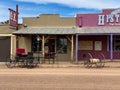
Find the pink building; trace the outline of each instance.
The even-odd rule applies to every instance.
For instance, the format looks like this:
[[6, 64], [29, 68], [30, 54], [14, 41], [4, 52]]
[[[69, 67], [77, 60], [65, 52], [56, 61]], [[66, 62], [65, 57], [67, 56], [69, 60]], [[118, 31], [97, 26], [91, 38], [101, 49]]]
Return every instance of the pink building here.
[[82, 60], [85, 53], [90, 53], [94, 56], [92, 57], [97, 57], [102, 53], [104, 54], [106, 59], [120, 59], [120, 9], [104, 9], [103, 8], [102, 13], [90, 14], [77, 14], [76, 19], [77, 26], [78, 30], [78, 32], [76, 36], [76, 53], [79, 53], [75, 55], [78, 60]]

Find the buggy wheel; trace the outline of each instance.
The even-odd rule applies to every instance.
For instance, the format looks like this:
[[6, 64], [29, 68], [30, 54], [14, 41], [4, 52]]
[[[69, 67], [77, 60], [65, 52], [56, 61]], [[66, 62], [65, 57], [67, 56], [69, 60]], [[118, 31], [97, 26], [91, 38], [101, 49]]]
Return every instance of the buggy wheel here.
[[100, 62], [100, 67], [104, 67], [105, 63], [105, 57], [103, 53], [100, 53], [99, 57], [100, 61], [99, 64]]
[[38, 59], [39, 58], [35, 57], [33, 59], [33, 66], [36, 67], [39, 63]]
[[6, 57], [6, 65], [8, 68], [12, 68], [15, 67], [16, 61], [16, 59], [14, 55], [10, 55]]
[[84, 64], [85, 68], [89, 68], [93, 65], [90, 63], [90, 60], [84, 60]]
[[102, 63], [100, 58], [99, 61], [95, 63], [96, 67], [99, 68], [102, 66]]
[[103, 58], [101, 61], [101, 67], [104, 67], [105, 65], [105, 60]]
[[28, 68], [32, 68], [37, 66], [38, 62], [39, 64], [38, 58], [34, 57], [33, 57], [29, 59], [28, 58], [27, 64]]
[[32, 68], [34, 66], [33, 63], [33, 59], [28, 59], [27, 62], [27, 66], [28, 68]]
[[102, 68], [100, 67], [104, 67], [105, 63], [105, 60], [100, 59], [100, 61], [96, 63], [96, 67], [100, 68], [98, 67]]

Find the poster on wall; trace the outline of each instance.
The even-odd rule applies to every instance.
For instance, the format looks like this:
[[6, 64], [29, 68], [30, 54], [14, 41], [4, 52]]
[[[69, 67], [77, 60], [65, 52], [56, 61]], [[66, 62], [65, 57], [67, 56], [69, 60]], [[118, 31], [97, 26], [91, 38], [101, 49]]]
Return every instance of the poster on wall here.
[[93, 41], [79, 41], [78, 44], [78, 49], [81, 50], [93, 50]]
[[102, 50], [102, 42], [100, 41], [95, 41], [95, 50], [100, 50], [98, 51]]

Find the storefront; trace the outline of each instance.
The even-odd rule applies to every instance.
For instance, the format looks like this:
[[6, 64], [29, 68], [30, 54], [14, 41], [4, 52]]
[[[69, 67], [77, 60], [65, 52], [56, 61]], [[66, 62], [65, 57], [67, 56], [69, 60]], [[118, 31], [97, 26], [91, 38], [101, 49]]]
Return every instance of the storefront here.
[[106, 59], [112, 59], [110, 60], [116, 59], [120, 59], [120, 9], [105, 9], [101, 12], [103, 13], [89, 14], [77, 14], [76, 19], [77, 24], [78, 32], [76, 36], [76, 60], [82, 60], [83, 58], [84, 53], [90, 53], [94, 56], [92, 57], [99, 57], [97, 56], [101, 54], [99, 53], [103, 53], [104, 54]]
[[57, 14], [43, 14], [38, 17], [23, 18], [23, 28], [13, 33], [15, 35], [18, 37], [18, 48], [25, 48], [26, 52], [34, 52], [34, 56], [35, 54], [36, 56], [39, 51], [40, 56], [44, 57], [47, 54], [51, 52], [53, 52], [57, 53], [57, 59], [61, 60], [62, 61], [71, 61], [75, 60], [75, 47], [74, 42], [75, 44], [76, 25], [76, 19], [75, 17], [71, 17], [63, 18], [61, 17]]

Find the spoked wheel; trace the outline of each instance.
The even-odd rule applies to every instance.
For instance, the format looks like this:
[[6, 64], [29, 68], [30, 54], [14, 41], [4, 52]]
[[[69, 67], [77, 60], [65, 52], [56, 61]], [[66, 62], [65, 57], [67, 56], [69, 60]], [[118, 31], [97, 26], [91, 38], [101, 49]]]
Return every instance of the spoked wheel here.
[[27, 63], [28, 67], [28, 68], [32, 68], [37, 66], [38, 62], [39, 64], [38, 58], [34, 57], [28, 59], [28, 65]]
[[6, 57], [6, 65], [8, 68], [12, 68], [15, 67], [16, 61], [16, 59], [14, 55], [10, 55]]
[[101, 61], [101, 67], [104, 67], [105, 65], [105, 60], [103, 58]]
[[84, 63], [84, 67], [88, 68], [92, 67], [92, 62], [91, 64], [90, 58], [92, 58], [92, 55], [89, 53], [86, 54], [85, 52], [83, 55]]
[[27, 67], [29, 68], [33, 68], [34, 67], [33, 60], [34, 59], [27, 59]]
[[105, 63], [105, 60], [101, 59], [100, 58], [99, 62], [96, 63], [96, 67], [100, 68], [104, 67]]
[[90, 61], [91, 60], [84, 60], [84, 65], [86, 68], [90, 68], [92, 65]]
[[100, 53], [99, 58], [100, 59], [97, 66], [100, 67], [104, 67], [105, 65], [105, 57], [103, 53]]
[[99, 61], [95, 63], [96, 67], [99, 68], [102, 66], [102, 63], [100, 58]]
[[40, 62], [38, 59], [38, 57], [34, 57], [33, 60], [33, 66], [36, 67]]
[[18, 66], [23, 68], [24, 66], [25, 68], [26, 64], [25, 59], [24, 61], [20, 59], [19, 58], [18, 65]]

